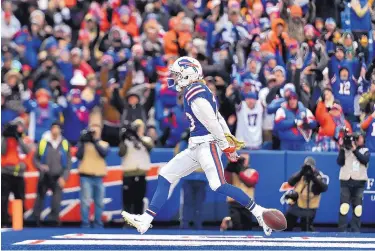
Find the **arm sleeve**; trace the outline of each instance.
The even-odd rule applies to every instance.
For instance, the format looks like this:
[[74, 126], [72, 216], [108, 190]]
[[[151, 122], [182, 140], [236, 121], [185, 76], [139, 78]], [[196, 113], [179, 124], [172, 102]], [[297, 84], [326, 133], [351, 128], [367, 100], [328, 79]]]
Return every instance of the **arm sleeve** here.
[[18, 141], [19, 147], [20, 145], [21, 150], [24, 154], [28, 154], [30, 152], [30, 148], [25, 144], [22, 138], [19, 138]]
[[298, 172], [292, 175], [288, 180], [288, 184], [292, 186], [295, 186], [297, 182], [301, 179], [302, 175], [301, 171], [299, 172]]
[[295, 123], [296, 122], [292, 119], [287, 119], [286, 116], [285, 111], [281, 108], [279, 108], [276, 113], [275, 118], [275, 120], [274, 129], [279, 130], [287, 130], [296, 126]]
[[79, 141], [77, 148], [78, 146], [77, 154], [76, 152], [76, 157], [80, 160], [84, 159], [83, 158], [84, 152], [84, 143], [80, 142]]
[[276, 111], [280, 108], [282, 104], [285, 100], [284, 98], [282, 98], [273, 100], [272, 101], [267, 107], [267, 112], [268, 114], [272, 114], [276, 113]]
[[373, 118], [371, 115], [367, 117], [360, 125], [361, 129], [365, 131], [367, 130], [373, 120]]
[[339, 154], [337, 158], [337, 164], [341, 167], [345, 165], [345, 151], [344, 149], [340, 149]]
[[67, 181], [70, 173], [70, 168], [71, 170], [72, 164], [70, 150], [70, 145], [67, 152], [67, 166], [65, 168], [62, 176], [65, 181]]
[[120, 157], [124, 157], [126, 155], [127, 151], [127, 147], [124, 141], [122, 140], [121, 139], [119, 146], [118, 156]]
[[313, 183], [314, 181], [313, 188], [313, 193], [317, 195], [323, 192], [326, 192], [328, 188], [328, 185], [325, 183], [320, 175], [316, 176], [314, 174], [313, 179]]
[[105, 158], [108, 153], [108, 147], [102, 146], [101, 146], [99, 142], [101, 141], [98, 141], [94, 142], [94, 144], [95, 148], [99, 154], [102, 158]]
[[358, 149], [357, 147], [357, 149], [353, 151], [353, 153], [361, 164], [366, 165], [368, 164], [370, 158], [370, 154], [367, 148], [362, 148]]
[[217, 141], [219, 145], [220, 148], [223, 149], [227, 148], [229, 145], [225, 137], [223, 128], [222, 127], [213, 109], [208, 101], [202, 98], [197, 98], [192, 101], [191, 108], [193, 112], [196, 117], [206, 128], [214, 137]]

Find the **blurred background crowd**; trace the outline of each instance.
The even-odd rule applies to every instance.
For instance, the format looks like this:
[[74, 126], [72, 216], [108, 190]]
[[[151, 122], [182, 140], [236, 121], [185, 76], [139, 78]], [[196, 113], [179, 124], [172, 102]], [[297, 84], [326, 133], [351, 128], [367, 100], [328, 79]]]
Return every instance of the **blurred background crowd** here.
[[[55, 121], [62, 123], [63, 136], [73, 145], [77, 144], [81, 131], [87, 127], [92, 110], [102, 111], [103, 118], [102, 138], [112, 146], [119, 146], [119, 129], [139, 119], [145, 122], [147, 135], [160, 147], [174, 147], [190, 124], [184, 115], [181, 98], [175, 90], [167, 88], [168, 67], [177, 57], [188, 55], [196, 58], [202, 63], [206, 83], [219, 100], [220, 110], [234, 133], [245, 141], [249, 149], [270, 149], [332, 151], [338, 150], [335, 140], [343, 129], [367, 132], [369, 148], [374, 151], [372, 120], [374, 116], [375, 86], [374, 68], [375, 38], [375, 4], [373, 0], [307, 1], [181, 0], [111, 0], [107, 1], [57, 0], [18, 0], [2, 2], [2, 72], [2, 107], [1, 120], [3, 125], [18, 117], [22, 118], [26, 133], [32, 141], [38, 142]], [[247, 119], [239, 119], [235, 106], [244, 100], [255, 114]], [[252, 132], [251, 137], [243, 136], [243, 130]]]
[[[47, 190], [53, 189], [55, 207], [51, 210], [56, 218], [62, 191], [69, 174], [71, 153], [80, 160], [79, 172], [81, 176], [82, 202], [86, 206], [84, 226], [88, 225], [88, 208], [92, 191], [97, 191], [94, 200], [98, 209], [96, 224], [101, 225], [100, 219], [104, 189], [100, 180], [105, 174], [106, 165], [104, 159], [108, 152], [108, 147], [119, 147], [119, 156], [125, 156], [123, 167], [129, 169], [124, 178], [124, 195], [140, 193], [133, 201], [124, 202], [124, 208], [134, 205], [135, 211], [141, 211], [146, 182], [145, 175], [150, 163], [149, 152], [153, 146], [173, 148], [187, 142], [190, 123], [184, 113], [182, 96], [174, 89], [168, 88], [168, 66], [181, 56], [195, 57], [202, 64], [205, 82], [217, 98], [220, 111], [236, 137], [245, 141], [247, 149], [275, 149], [301, 151], [307, 150], [320, 152], [337, 151], [345, 144], [343, 139], [353, 132], [359, 132], [370, 152], [375, 152], [375, 0], [136, 0], [2, 0], [1, 25], [1, 81], [2, 168], [2, 184], [2, 192], [2, 201], [7, 201], [10, 190], [16, 197], [24, 197], [22, 185], [14, 188], [14, 184], [22, 184], [24, 165], [19, 165], [18, 146], [25, 150], [26, 160], [42, 171], [50, 174], [45, 179], [41, 176], [38, 188], [38, 199], [34, 210], [38, 219], [41, 203]], [[37, 146], [38, 161], [27, 155]]]

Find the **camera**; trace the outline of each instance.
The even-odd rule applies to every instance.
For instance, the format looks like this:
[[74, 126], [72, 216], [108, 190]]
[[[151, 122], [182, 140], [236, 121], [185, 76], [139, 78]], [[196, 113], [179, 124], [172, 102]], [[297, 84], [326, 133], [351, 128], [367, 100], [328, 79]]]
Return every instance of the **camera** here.
[[349, 150], [351, 149], [353, 144], [351, 143], [355, 142], [355, 137], [349, 132], [347, 128], [346, 128], [342, 131], [344, 131], [343, 144], [345, 149]]
[[94, 140], [94, 135], [95, 131], [92, 129], [84, 129], [81, 133], [80, 141], [85, 142], [93, 142]]
[[21, 137], [22, 134], [18, 132], [17, 127], [18, 129], [18, 125], [14, 123], [9, 123], [3, 127], [5, 128], [4, 129], [2, 135], [5, 137], [10, 137], [17, 138]]
[[306, 165], [306, 164], [302, 166], [302, 174], [305, 176], [306, 180], [311, 180], [313, 176], [314, 173], [312, 167], [310, 165]]
[[134, 143], [135, 148], [138, 149], [140, 148], [139, 143], [141, 143], [141, 139], [139, 137], [135, 128], [133, 128], [129, 125], [125, 125], [124, 127], [120, 129], [120, 139], [123, 141], [128, 140]]

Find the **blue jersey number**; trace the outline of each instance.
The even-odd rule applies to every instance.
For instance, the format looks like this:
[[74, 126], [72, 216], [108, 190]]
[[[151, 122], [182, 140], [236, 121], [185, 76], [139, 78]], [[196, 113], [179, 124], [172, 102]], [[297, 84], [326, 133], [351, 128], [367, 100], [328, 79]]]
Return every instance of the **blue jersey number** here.
[[255, 126], [256, 124], [257, 118], [257, 114], [249, 114], [248, 117], [249, 126]]

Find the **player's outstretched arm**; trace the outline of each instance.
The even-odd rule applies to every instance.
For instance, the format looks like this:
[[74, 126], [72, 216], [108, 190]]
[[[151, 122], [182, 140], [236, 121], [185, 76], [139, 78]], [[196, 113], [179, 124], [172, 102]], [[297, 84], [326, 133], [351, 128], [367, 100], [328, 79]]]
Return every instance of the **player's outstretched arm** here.
[[220, 113], [219, 111], [217, 115], [218, 119], [218, 120], [222, 128], [224, 133], [227, 134], [231, 134], [230, 130], [225, 120]]
[[[192, 101], [191, 108], [193, 112], [196, 117], [214, 137], [218, 144], [221, 149], [225, 149], [229, 147], [229, 145], [225, 137], [223, 128], [210, 104], [206, 99], [202, 98], [197, 98]], [[229, 132], [229, 127], [228, 130]]]

